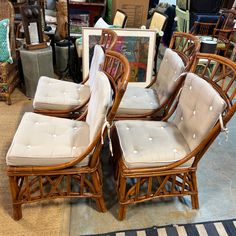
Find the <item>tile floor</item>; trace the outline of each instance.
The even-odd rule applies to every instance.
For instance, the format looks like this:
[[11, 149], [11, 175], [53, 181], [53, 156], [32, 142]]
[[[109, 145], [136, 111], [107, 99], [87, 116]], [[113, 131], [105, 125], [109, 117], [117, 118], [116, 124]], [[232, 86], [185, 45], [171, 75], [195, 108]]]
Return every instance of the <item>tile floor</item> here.
[[108, 210], [106, 213], [101, 213], [96, 210], [96, 206], [92, 200], [74, 200], [71, 204], [70, 236], [80, 235], [102, 233], [127, 229], [133, 229], [149, 227], [155, 225], [159, 226], [169, 224], [173, 224], [197, 222], [225, 219], [236, 218], [236, 147], [235, 143], [236, 137], [236, 117], [227, 125], [230, 131], [229, 136], [229, 140], [225, 143], [225, 137], [222, 133], [213, 144], [200, 162], [198, 168], [198, 183], [200, 210], [191, 210], [191, 203], [189, 197], [185, 197], [182, 202], [177, 198], [157, 200], [130, 206], [128, 207], [125, 221], [117, 221], [117, 214], [118, 206], [112, 173], [112, 169], [108, 162], [108, 153], [104, 150], [102, 159], [103, 163], [104, 189], [105, 199]]

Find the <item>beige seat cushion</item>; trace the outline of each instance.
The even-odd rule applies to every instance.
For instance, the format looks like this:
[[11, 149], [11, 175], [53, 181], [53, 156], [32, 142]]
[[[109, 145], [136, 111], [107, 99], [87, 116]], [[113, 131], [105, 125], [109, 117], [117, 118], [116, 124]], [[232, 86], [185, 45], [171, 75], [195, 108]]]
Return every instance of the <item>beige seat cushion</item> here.
[[173, 92], [176, 87], [176, 82], [184, 69], [184, 64], [182, 60], [178, 55], [178, 54], [170, 49], [166, 49], [164, 57], [161, 63], [160, 69], [158, 73], [156, 83], [150, 88], [142, 88], [133, 86], [129, 86], [126, 91], [123, 97], [118, 110], [117, 114], [121, 116], [122, 115], [132, 115], [136, 114], [138, 115], [154, 111], [160, 107], [169, 99]]
[[[126, 166], [130, 168], [134, 168], [151, 167], [160, 166], [171, 163], [180, 159], [186, 155], [190, 150], [184, 138], [180, 132], [173, 124], [164, 122], [150, 121], [126, 120], [121, 121], [117, 121], [115, 124], [118, 134], [123, 155], [123, 159]], [[192, 163], [188, 163], [189, 165]]]
[[[88, 113], [86, 118], [86, 122], [48, 116], [32, 113], [25, 113], [19, 125], [7, 154], [6, 161], [8, 165], [19, 166], [44, 166], [60, 164], [70, 161], [82, 154], [98, 135], [101, 136], [102, 127], [105, 122], [105, 118], [108, 109], [112, 103], [112, 90], [107, 76], [102, 72], [98, 72], [96, 80], [92, 90], [90, 102], [88, 108]], [[88, 156], [79, 163], [79, 166], [86, 166], [90, 160]]]
[[[18, 128], [6, 157], [6, 161], [8, 165], [19, 166], [32, 166], [30, 165], [39, 166], [46, 166], [64, 163], [72, 160], [86, 149], [90, 141], [89, 138], [89, 125], [85, 122], [46, 116], [33, 113], [25, 113]], [[85, 158], [79, 165], [88, 165], [88, 158]]]
[[41, 109], [52, 110], [59, 110], [61, 111], [74, 108], [76, 106], [82, 105], [89, 99], [91, 90], [95, 81], [97, 72], [100, 71], [100, 67], [104, 60], [105, 55], [103, 50], [100, 45], [95, 45], [93, 57], [91, 63], [89, 74], [89, 79], [86, 85], [73, 83], [74, 82], [63, 81], [50, 78], [44, 76], [40, 78], [38, 84], [34, 99], [33, 104], [34, 109], [43, 110]]
[[34, 99], [33, 104], [34, 109], [38, 109], [39, 110], [43, 109], [54, 110], [64, 110], [71, 109], [76, 106], [80, 105], [84, 103], [89, 99], [90, 95], [90, 90], [89, 86], [75, 83], [66, 81], [59, 80], [43, 76], [39, 80], [37, 88]]
[[128, 86], [120, 104], [117, 114], [120, 115], [141, 114], [143, 114], [147, 112], [151, 112], [158, 108], [159, 106], [158, 100], [154, 90], [152, 89], [143, 88], [139, 87], [132, 86]]

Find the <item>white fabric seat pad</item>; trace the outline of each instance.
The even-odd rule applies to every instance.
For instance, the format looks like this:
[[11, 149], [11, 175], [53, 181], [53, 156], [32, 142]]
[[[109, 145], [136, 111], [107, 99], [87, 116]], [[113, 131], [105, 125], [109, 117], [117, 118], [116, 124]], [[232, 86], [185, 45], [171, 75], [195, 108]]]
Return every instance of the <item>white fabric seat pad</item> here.
[[142, 114], [148, 112], [152, 112], [159, 108], [159, 103], [156, 95], [154, 90], [153, 89], [137, 87], [133, 86], [128, 86], [120, 104], [117, 114], [121, 115]]
[[[155, 121], [124, 120], [118, 121], [115, 124], [119, 139], [120, 145], [122, 152], [122, 157], [125, 164], [128, 168], [133, 168], [154, 167], [161, 166], [172, 163], [182, 158], [190, 152], [190, 150], [187, 143], [182, 135], [175, 125], [167, 122]], [[185, 165], [190, 166], [192, 162], [192, 158], [190, 161], [185, 163]]]
[[42, 76], [39, 80], [33, 103], [34, 109], [43, 110], [41, 109], [52, 110], [64, 110], [71, 109], [79, 105], [83, 104], [89, 99], [90, 95], [90, 89], [88, 85], [79, 84], [72, 82], [64, 81]]
[[[49, 166], [64, 163], [72, 160], [86, 149], [90, 142], [89, 137], [89, 125], [85, 122], [54, 117], [46, 116], [29, 112], [30, 113], [25, 113], [19, 125], [6, 157], [6, 161], [8, 165], [17, 166]], [[87, 157], [80, 162], [80, 166], [85, 166], [88, 164], [89, 158]]]

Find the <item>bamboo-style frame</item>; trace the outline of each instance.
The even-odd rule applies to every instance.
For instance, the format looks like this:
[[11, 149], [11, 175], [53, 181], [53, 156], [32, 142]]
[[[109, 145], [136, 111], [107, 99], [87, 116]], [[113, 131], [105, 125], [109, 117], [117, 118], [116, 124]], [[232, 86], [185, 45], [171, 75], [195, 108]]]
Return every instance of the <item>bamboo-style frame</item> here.
[[[67, 163], [50, 166], [7, 166], [7, 174], [9, 178], [10, 188], [12, 197], [13, 213], [14, 220], [18, 220], [22, 218], [22, 211], [21, 206], [24, 204], [48, 199], [63, 198], [95, 198], [98, 209], [102, 212], [106, 212], [102, 189], [101, 164], [99, 159], [101, 150], [102, 149], [101, 136], [105, 137], [106, 132], [102, 134], [102, 126], [97, 133], [94, 139], [84, 152], [73, 160]], [[102, 70], [108, 77], [113, 91], [113, 104], [107, 114], [106, 119], [111, 125], [122, 97], [127, 87], [130, 69], [128, 60], [122, 55], [117, 52], [107, 50]], [[78, 167], [78, 164], [85, 158], [89, 156], [90, 156], [88, 165], [83, 167]], [[86, 115], [86, 111], [81, 117], [76, 120], [83, 120]], [[72, 183], [76, 183], [76, 189], [72, 188]]]
[[[200, 43], [199, 38], [191, 34], [187, 33], [178, 32], [174, 32], [172, 37], [171, 40], [169, 47], [170, 48], [178, 54], [182, 59], [185, 65], [184, 72], [189, 71], [190, 68], [193, 63], [194, 57], [196, 54], [200, 49]], [[179, 89], [182, 85], [184, 78], [185, 80], [185, 75], [181, 74], [179, 79], [176, 82], [176, 86], [172, 94], [164, 100], [162, 104], [156, 109], [152, 111], [148, 112], [144, 112], [143, 114], [127, 114], [123, 115], [121, 114], [117, 114], [116, 119], [141, 119], [156, 120], [160, 120], [164, 118], [169, 111], [176, 95], [177, 94]], [[146, 88], [151, 88], [158, 80], [158, 75], [157, 75]]]
[[9, 34], [10, 48], [11, 54], [13, 61], [13, 63], [11, 64], [7, 62], [0, 62], [0, 97], [5, 99], [7, 104], [11, 106], [11, 95], [15, 88], [18, 84], [20, 82], [18, 69], [17, 62], [17, 58], [15, 41], [14, 24], [14, 8], [11, 2], [6, 0], [0, 0], [0, 20], [7, 18], [9, 19]]
[[[36, 113], [54, 116], [63, 117], [75, 118], [79, 116], [81, 112], [81, 110], [85, 109], [85, 108], [89, 101], [90, 97], [84, 102], [84, 103], [74, 107], [72, 109], [62, 110], [41, 109], [34, 109], [35, 114]], [[101, 33], [100, 41], [99, 44], [103, 47], [104, 51], [113, 49], [117, 40], [117, 35], [113, 30], [109, 29], [103, 29]], [[89, 76], [87, 76], [85, 80], [81, 82], [81, 84], [85, 84], [89, 79]]]
[[[134, 204], [162, 197], [185, 196], [191, 196], [192, 209], [198, 209], [199, 207], [197, 181], [197, 167], [199, 162], [209, 147], [213, 142], [221, 131], [221, 126], [219, 120], [208, 134], [194, 150], [181, 159], [170, 164], [162, 166], [139, 168], [128, 168], [125, 164], [122, 158], [122, 151], [120, 147], [118, 136], [115, 128], [113, 129], [112, 136], [112, 142], [115, 153], [115, 177], [117, 193], [120, 205], [118, 219], [122, 221], [125, 217], [127, 206], [130, 204]], [[192, 72], [198, 75], [212, 85], [225, 101], [227, 105], [223, 113], [223, 122], [225, 126], [236, 112], [236, 100], [234, 99], [236, 95], [236, 64], [228, 59], [217, 55], [209, 54], [203, 54], [197, 53], [191, 71]], [[178, 99], [177, 99], [171, 110], [163, 120], [166, 121], [173, 115], [178, 103]], [[198, 64], [201, 59], [207, 60], [204, 66], [199, 69]], [[187, 167], [182, 165], [190, 160], [191, 158], [193, 161], [192, 165]]]

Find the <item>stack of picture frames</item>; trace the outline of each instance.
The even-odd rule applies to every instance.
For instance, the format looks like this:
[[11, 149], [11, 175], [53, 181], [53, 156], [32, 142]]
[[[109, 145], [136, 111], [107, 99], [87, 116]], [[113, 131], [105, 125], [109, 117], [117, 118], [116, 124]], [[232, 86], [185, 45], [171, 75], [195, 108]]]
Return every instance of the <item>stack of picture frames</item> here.
[[[145, 87], [149, 84], [152, 79], [153, 69], [154, 64], [153, 64], [155, 52], [156, 31], [152, 30], [134, 29], [128, 29], [124, 28], [120, 29], [114, 28], [113, 30], [118, 34], [118, 40], [114, 49], [116, 51], [120, 52], [126, 56], [130, 63], [131, 69], [131, 73], [130, 77], [129, 84], [130, 85]], [[83, 62], [83, 81], [88, 74], [94, 47], [99, 41], [101, 33], [101, 29], [94, 28], [88, 27], [84, 27], [82, 31], [83, 42], [87, 43], [83, 43], [83, 56], [82, 54]]]

